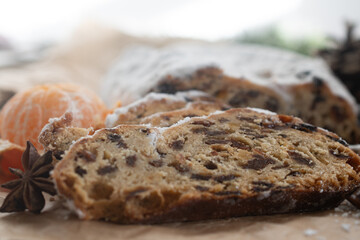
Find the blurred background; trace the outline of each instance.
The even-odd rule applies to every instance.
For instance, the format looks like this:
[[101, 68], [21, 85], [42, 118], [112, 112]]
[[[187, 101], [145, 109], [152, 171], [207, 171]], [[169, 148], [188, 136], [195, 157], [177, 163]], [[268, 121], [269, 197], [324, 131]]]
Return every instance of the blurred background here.
[[322, 38], [328, 36], [343, 37], [343, 23], [347, 20], [359, 25], [360, 21], [360, 0], [274, 0], [270, 1], [262, 0], [245, 1], [241, 0], [174, 0], [170, 1], [162, 0], [75, 0], [55, 0], [51, 1], [43, 0], [1, 0], [0, 15], [0, 33], [11, 42], [17, 45], [24, 46], [34, 44], [45, 44], [58, 42], [66, 38], [83, 22], [88, 20], [99, 21], [105, 23], [129, 34], [153, 36], [170, 36], [216, 40], [227, 38], [232, 38], [252, 30], [272, 26], [288, 37], [299, 37], [308, 36]]
[[255, 0], [250, 1], [240, 0], [130, 0], [55, 0], [51, 1], [43, 0], [1, 0], [0, 15], [0, 33], [12, 43], [21, 46], [36, 44], [46, 44], [58, 42], [66, 38], [82, 23], [89, 20], [102, 22], [130, 34], [153, 36], [170, 36], [216, 40], [236, 37], [249, 31], [269, 27], [273, 27], [286, 36], [294, 38], [307, 36], [320, 39], [328, 36], [343, 37], [343, 21], [351, 21], [356, 24], [360, 24], [360, 1], [356, 0]]
[[0, 88], [15, 91], [32, 84], [53, 81], [66, 81], [71, 78], [82, 83], [86, 82], [96, 90], [100, 80], [112, 62], [129, 43], [147, 43], [161, 47], [172, 39], [196, 39], [204, 41], [225, 41], [259, 43], [292, 50], [305, 55], [315, 55], [320, 49], [335, 48], [340, 46], [351, 28], [351, 38], [359, 38], [360, 26], [360, 0], [255, 0], [249, 1], [239, 0], [77, 0], [0, 0]]
[[[128, 104], [134, 99], [129, 88], [123, 89], [115, 86], [117, 82], [128, 81], [128, 77], [119, 76], [110, 74], [120, 60], [126, 64], [133, 55], [119, 58], [126, 50], [135, 45], [145, 45], [154, 49], [165, 47], [175, 43], [204, 42], [232, 44], [250, 43], [270, 46], [295, 52], [306, 57], [322, 58], [333, 72], [353, 94], [354, 99], [344, 90], [351, 102], [355, 103], [355, 98], [360, 104], [360, 0], [189, 0], [28, 0], [0, 0], [0, 109], [4, 110], [10, 103], [3, 107], [6, 102], [20, 90], [28, 89], [33, 97], [33, 86], [52, 83], [74, 83], [91, 89], [107, 103], [107, 107], [112, 108], [120, 104], [118, 94], [123, 94]], [[55, 95], [47, 94], [53, 96], [54, 105], [44, 100], [44, 112], [50, 112], [48, 105], [57, 106], [61, 105]], [[31, 97], [25, 96], [26, 102], [38, 109], [39, 103], [33, 103]], [[25, 116], [31, 116], [30, 109], [21, 100], [18, 106], [30, 112]], [[139, 77], [134, 78], [133, 82], [139, 82], [147, 77], [145, 73]], [[4, 125], [1, 130], [3, 139], [7, 129], [16, 129]], [[50, 117], [59, 116], [54, 114], [48, 117], [42, 117], [44, 125]], [[22, 113], [13, 107], [7, 107], [13, 112]], [[262, 68], [264, 63], [260, 61], [255, 66]], [[34, 137], [36, 143], [39, 132], [35, 132]], [[11, 124], [11, 119], [7, 114], [5, 118]], [[249, 65], [243, 63], [245, 72]], [[116, 93], [112, 99], [110, 91]], [[338, 94], [342, 89], [336, 88]], [[15, 137], [21, 139], [16, 132]], [[16, 120], [21, 119], [14, 115]]]

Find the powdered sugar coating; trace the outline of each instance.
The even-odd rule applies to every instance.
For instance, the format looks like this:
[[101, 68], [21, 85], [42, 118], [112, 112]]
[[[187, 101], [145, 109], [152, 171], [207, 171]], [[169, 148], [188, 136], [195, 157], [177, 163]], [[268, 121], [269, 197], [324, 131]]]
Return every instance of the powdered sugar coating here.
[[81, 219], [85, 219], [85, 215], [80, 209], [75, 206], [74, 201], [67, 199], [65, 203], [65, 206], [70, 210], [75, 213], [76, 213], [77, 216]]
[[149, 102], [161, 101], [165, 101], [169, 104], [171, 104], [177, 102], [187, 102], [188, 97], [189, 98], [204, 97], [209, 97], [209, 95], [205, 93], [200, 91], [192, 90], [193, 91], [179, 92], [174, 95], [159, 93], [155, 93], [153, 92], [148, 94], [144, 97], [128, 105], [115, 109], [113, 113], [108, 115], [106, 119], [105, 126], [108, 127], [114, 127], [120, 115], [128, 113], [130, 109], [137, 110], [135, 109], [139, 107], [143, 104], [145, 104]]
[[[238, 78], [245, 78], [257, 84], [269, 87], [279, 93], [288, 101], [292, 101], [292, 97], [287, 93], [287, 88], [294, 85], [306, 83], [312, 81], [314, 76], [323, 79], [329, 86], [335, 94], [345, 99], [353, 106], [355, 106], [355, 101], [345, 88], [330, 72], [327, 66], [321, 59], [311, 58], [283, 50], [261, 46], [245, 44], [209, 44], [190, 43], [186, 44], [178, 44], [169, 46], [160, 50], [142, 46], [138, 46], [128, 50], [120, 57], [117, 63], [111, 70], [106, 78], [106, 81], [102, 90], [102, 95], [108, 104], [121, 99], [125, 105], [141, 97], [162, 78], [170, 74], [174, 77], [185, 77], [201, 67], [216, 66], [220, 67], [226, 75]], [[300, 79], [298, 75], [307, 72]], [[354, 108], [354, 112], [358, 111]]]
[[49, 119], [47, 124], [43, 127], [39, 135], [40, 136], [44, 134], [44, 132], [48, 131], [52, 129], [55, 122], [58, 122], [62, 120], [62, 118], [64, 115], [63, 116], [56, 118], [51, 118]]
[[257, 108], [252, 108], [248, 107], [247, 109], [249, 109], [256, 112], [266, 114], [272, 115], [276, 115], [277, 114], [273, 112], [268, 110]]

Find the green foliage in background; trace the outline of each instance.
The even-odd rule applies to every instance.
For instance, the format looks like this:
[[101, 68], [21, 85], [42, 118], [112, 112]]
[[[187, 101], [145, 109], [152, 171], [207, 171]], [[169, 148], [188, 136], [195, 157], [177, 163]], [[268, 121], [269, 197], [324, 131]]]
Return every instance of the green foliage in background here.
[[265, 28], [243, 33], [237, 37], [235, 37], [235, 41], [239, 43], [250, 43], [271, 46], [289, 50], [305, 55], [314, 55], [317, 50], [324, 48], [328, 45], [325, 37], [313, 36], [308, 36], [300, 38], [288, 38], [282, 33], [278, 27], [274, 26], [270, 26]]

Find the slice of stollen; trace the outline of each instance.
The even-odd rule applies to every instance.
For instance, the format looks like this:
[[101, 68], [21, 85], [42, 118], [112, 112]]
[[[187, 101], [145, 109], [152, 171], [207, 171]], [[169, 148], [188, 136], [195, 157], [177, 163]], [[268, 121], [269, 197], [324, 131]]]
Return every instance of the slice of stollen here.
[[53, 175], [59, 193], [69, 200], [82, 219], [103, 219], [115, 222], [128, 223], [152, 223], [178, 221], [188, 221], [252, 215], [311, 211], [335, 207], [360, 185], [360, 158], [339, 138], [334, 134], [303, 122], [297, 118], [251, 109], [232, 109], [224, 112], [217, 112], [207, 117], [188, 118], [168, 128], [147, 127], [142, 125], [121, 125], [115, 128], [99, 130], [92, 136], [83, 138], [72, 145], [62, 160], [55, 168]]

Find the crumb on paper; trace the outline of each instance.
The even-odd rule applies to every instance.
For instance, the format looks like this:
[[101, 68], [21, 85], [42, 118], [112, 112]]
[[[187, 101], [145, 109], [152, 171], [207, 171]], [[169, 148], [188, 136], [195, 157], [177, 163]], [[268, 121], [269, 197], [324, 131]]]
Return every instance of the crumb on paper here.
[[346, 224], [344, 222], [341, 226], [341, 227], [344, 231], [349, 232], [350, 230], [351, 225], [350, 224]]
[[311, 229], [306, 229], [304, 232], [305, 236], [312, 236], [316, 234], [317, 234], [317, 230]]

